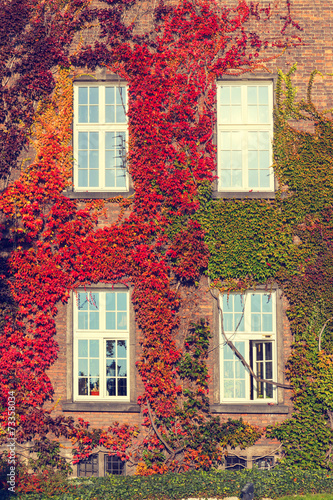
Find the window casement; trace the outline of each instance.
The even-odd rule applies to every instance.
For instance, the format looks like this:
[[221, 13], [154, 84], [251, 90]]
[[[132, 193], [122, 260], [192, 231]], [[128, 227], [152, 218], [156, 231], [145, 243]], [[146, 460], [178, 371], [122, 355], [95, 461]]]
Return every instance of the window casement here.
[[106, 476], [107, 474], [116, 475], [125, 475], [125, 462], [122, 460], [116, 455], [104, 455], [104, 475]]
[[257, 80], [244, 82], [228, 81], [219, 82], [217, 87], [218, 157], [218, 190], [225, 192], [274, 192], [274, 176], [272, 166], [273, 112], [273, 82]]
[[123, 192], [128, 191], [128, 176], [126, 166], [127, 120], [126, 114], [127, 110], [127, 88], [123, 85], [74, 84], [74, 191], [108, 191]]
[[74, 401], [129, 401], [130, 397], [129, 390], [130, 385], [129, 376], [129, 291], [89, 290], [77, 292], [73, 310], [74, 338], [73, 360], [74, 380]]
[[98, 477], [99, 475], [99, 463], [98, 454], [92, 454], [87, 458], [83, 460], [82, 460], [78, 463], [77, 472], [78, 477]]
[[225, 337], [230, 341], [244, 358], [246, 362], [252, 369], [256, 376], [262, 379], [276, 381], [277, 377], [276, 319], [276, 293], [248, 292], [244, 295], [236, 294], [222, 295], [220, 302], [223, 313], [223, 321], [220, 327], [224, 332], [220, 331], [221, 339], [220, 343], [221, 377], [221, 402], [228, 403], [246, 402], [259, 403], [271, 403], [277, 401], [276, 387], [268, 382], [256, 381], [248, 369], [225, 341]]

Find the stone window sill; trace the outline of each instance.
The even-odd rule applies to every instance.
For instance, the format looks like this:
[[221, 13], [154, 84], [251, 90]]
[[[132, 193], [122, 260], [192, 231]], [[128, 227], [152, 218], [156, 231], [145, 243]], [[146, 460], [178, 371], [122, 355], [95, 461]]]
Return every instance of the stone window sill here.
[[139, 405], [135, 403], [108, 402], [103, 401], [97, 402], [92, 401], [86, 402], [76, 402], [66, 401], [62, 403], [62, 410], [65, 412], [103, 412], [126, 413], [140, 413], [141, 409]]
[[247, 404], [214, 404], [210, 406], [212, 413], [217, 413], [230, 414], [234, 413], [239, 414], [289, 414], [289, 407], [285, 405], [273, 404], [259, 404], [249, 403]]

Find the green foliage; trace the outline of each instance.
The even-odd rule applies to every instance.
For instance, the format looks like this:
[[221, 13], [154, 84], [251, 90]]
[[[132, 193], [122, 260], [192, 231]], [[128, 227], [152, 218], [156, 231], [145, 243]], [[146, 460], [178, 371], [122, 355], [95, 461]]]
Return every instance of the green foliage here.
[[236, 472], [228, 471], [204, 472], [191, 472], [179, 474], [156, 475], [147, 477], [137, 476], [108, 476], [104, 478], [94, 478], [87, 480], [81, 480], [73, 481], [70, 490], [65, 494], [55, 494], [51, 496], [45, 496], [41, 494], [19, 495], [18, 500], [43, 500], [50, 497], [56, 500], [84, 500], [88, 499], [99, 500], [121, 500], [125, 499], [132, 500], [179, 500], [185, 498], [223, 498], [227, 496], [239, 496], [241, 490], [247, 482], [253, 482], [255, 489], [255, 499], [266, 497], [277, 498], [283, 495], [290, 495], [310, 493], [331, 492], [333, 487], [333, 478], [322, 471], [316, 470], [305, 472], [296, 468], [290, 469], [276, 468], [272, 470], [259, 470], [255, 469]]
[[206, 210], [200, 212], [199, 219], [205, 230], [205, 239], [210, 252], [210, 259], [207, 273], [214, 282], [229, 281], [240, 279], [252, 282], [263, 283], [273, 278], [280, 272], [281, 268], [295, 272], [297, 261], [297, 251], [292, 242], [291, 228], [286, 225], [283, 215], [277, 206], [264, 200], [247, 200], [243, 201], [237, 200], [221, 200], [210, 202]]

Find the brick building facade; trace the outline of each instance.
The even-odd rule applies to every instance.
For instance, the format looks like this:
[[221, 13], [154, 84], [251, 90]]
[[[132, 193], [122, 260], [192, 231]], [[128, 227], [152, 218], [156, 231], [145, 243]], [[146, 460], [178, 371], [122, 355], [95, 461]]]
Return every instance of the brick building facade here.
[[[107, 428], [113, 421], [141, 425], [143, 417], [136, 398], [144, 391], [135, 363], [140, 355], [140, 331], [136, 328], [134, 311], [130, 301], [131, 291], [119, 284], [109, 285], [99, 283], [91, 286], [87, 294], [82, 288], [72, 295], [68, 304], [59, 306], [56, 339], [60, 348], [58, 358], [48, 373], [55, 389], [54, 400], [59, 400], [56, 411], [76, 418], [81, 417], [90, 422], [91, 426]], [[329, 2], [321, 0], [307, 1], [293, 0], [291, 8], [293, 17], [303, 30], [300, 34], [303, 43], [296, 48], [288, 48], [276, 59], [267, 63], [266, 69], [231, 78], [227, 76], [218, 82], [218, 108], [231, 111], [229, 122], [222, 116], [216, 130], [216, 140], [220, 165], [213, 195], [216, 199], [274, 199], [277, 185], [271, 172], [272, 156], [271, 139], [273, 131], [273, 102], [278, 68], [286, 71], [297, 61], [296, 83], [300, 97], [305, 96], [309, 75], [315, 68], [324, 75], [316, 80], [313, 99], [323, 108], [331, 106], [331, 77], [325, 75], [333, 72], [333, 50], [332, 46], [333, 14]], [[242, 417], [247, 422], [264, 427], [283, 421], [292, 411], [291, 390], [273, 387], [266, 383], [256, 384], [224, 343], [221, 331], [221, 320], [216, 301], [211, 294], [207, 277], [202, 277], [198, 286], [183, 290], [180, 331], [184, 333], [194, 319], [206, 318], [210, 324], [212, 335], [208, 364], [210, 377], [209, 388], [211, 411], [223, 420]], [[99, 140], [114, 144], [108, 151], [121, 159], [127, 131], [125, 118], [116, 114], [124, 104], [117, 92], [119, 88], [118, 77], [99, 69], [94, 76], [84, 76], [75, 80], [74, 107], [74, 157], [80, 159], [74, 170], [74, 189], [66, 195], [74, 199], [126, 197], [133, 195], [133, 187], [129, 178], [122, 177], [121, 160], [109, 169], [110, 184], [101, 186], [95, 178], [93, 168], [84, 166], [89, 151], [92, 159], [99, 146], [93, 144], [96, 132], [100, 133]], [[231, 295], [224, 305], [224, 329], [250, 364], [267, 378], [285, 384], [285, 363], [289, 356], [292, 339], [286, 314], [287, 302], [279, 289], [274, 285], [269, 292], [263, 286], [247, 292], [245, 304], [237, 294]], [[251, 468], [255, 461], [264, 466], [271, 466], [280, 453], [278, 441], [263, 439], [246, 450], [231, 450], [226, 466], [233, 467], [236, 462]], [[102, 452], [89, 461], [78, 466], [78, 475], [103, 475], [104, 471], [123, 473], [122, 467]], [[107, 218], [101, 219], [100, 228], [117, 220], [120, 208], [116, 203], [107, 202]], [[242, 114], [246, 105], [265, 117], [257, 122], [242, 118], [233, 124], [233, 117], [238, 113]], [[257, 146], [248, 147], [245, 161], [243, 143], [240, 147], [237, 141], [246, 133], [256, 134]], [[95, 124], [94, 109], [104, 103], [113, 117]], [[98, 369], [93, 373], [95, 360], [108, 365], [103, 394]], [[278, 26], [267, 20], [267, 37], [278, 39]], [[247, 157], [261, 158], [262, 165], [252, 168]], [[94, 353], [96, 338], [102, 341], [104, 352]], [[233, 158], [233, 167], [226, 167], [226, 157]], [[99, 337], [97, 331], [104, 329], [110, 332]], [[224, 4], [235, 5], [237, 0], [226, 0]], [[120, 134], [121, 140], [117, 143], [113, 134]], [[100, 168], [108, 170], [107, 160]], [[126, 473], [134, 473], [128, 465]], [[84, 371], [90, 362], [90, 372]], [[230, 139], [230, 129], [235, 135]]]

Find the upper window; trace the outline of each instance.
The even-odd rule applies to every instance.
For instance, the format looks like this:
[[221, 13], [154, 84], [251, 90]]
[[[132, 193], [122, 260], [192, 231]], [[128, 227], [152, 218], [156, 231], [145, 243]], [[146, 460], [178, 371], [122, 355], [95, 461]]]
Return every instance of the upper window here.
[[218, 161], [219, 191], [274, 191], [274, 177], [272, 167], [273, 107], [273, 86], [272, 82], [253, 81], [244, 83], [240, 82], [222, 82], [218, 84], [217, 92], [218, 104]]
[[129, 295], [127, 291], [94, 291], [81, 291], [77, 293], [74, 309], [74, 394], [75, 400], [129, 400]]
[[74, 186], [76, 191], [128, 191], [128, 178], [126, 166], [127, 120], [126, 116], [127, 108], [127, 91], [125, 86], [107, 85], [74, 85]]
[[[259, 378], [269, 380], [276, 380], [276, 300], [275, 293], [270, 294], [257, 292], [249, 293], [243, 295], [237, 294], [223, 295], [221, 299], [221, 305], [223, 313], [223, 327], [225, 336], [230, 340]], [[268, 382], [257, 382], [231, 348], [225, 341], [225, 337], [221, 334], [221, 401], [226, 402], [240, 402], [244, 401], [267, 402], [272, 402], [276, 400], [276, 388]]]

